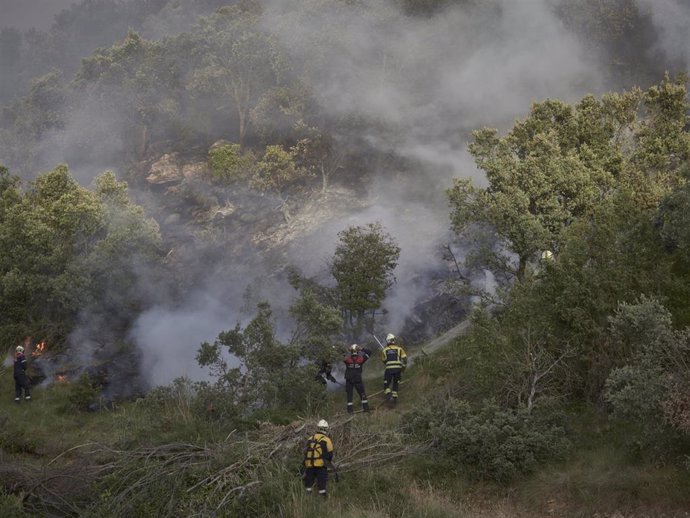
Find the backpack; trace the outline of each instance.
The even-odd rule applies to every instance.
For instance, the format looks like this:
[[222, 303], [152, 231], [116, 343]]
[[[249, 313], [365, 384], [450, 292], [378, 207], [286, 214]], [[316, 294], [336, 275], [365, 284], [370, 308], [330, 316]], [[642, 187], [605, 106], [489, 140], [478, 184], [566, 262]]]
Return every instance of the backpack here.
[[316, 434], [308, 439], [304, 457], [304, 467], [321, 467], [325, 466], [323, 455], [327, 448], [326, 443], [322, 434]]

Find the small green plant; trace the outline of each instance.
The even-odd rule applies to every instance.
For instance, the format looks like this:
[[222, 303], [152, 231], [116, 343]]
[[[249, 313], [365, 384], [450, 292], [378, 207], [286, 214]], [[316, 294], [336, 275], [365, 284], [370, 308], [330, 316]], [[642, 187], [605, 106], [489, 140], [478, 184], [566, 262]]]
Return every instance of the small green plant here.
[[67, 403], [63, 409], [68, 412], [73, 410], [84, 411], [88, 411], [93, 405], [97, 403], [102, 387], [100, 383], [90, 377], [88, 373], [83, 373], [76, 382], [70, 385], [67, 397]]

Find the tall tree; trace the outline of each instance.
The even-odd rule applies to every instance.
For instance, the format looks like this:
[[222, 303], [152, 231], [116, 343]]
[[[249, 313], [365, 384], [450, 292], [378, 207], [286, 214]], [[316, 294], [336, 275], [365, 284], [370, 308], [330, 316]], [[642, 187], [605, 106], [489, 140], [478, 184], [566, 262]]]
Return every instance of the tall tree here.
[[0, 170], [0, 246], [4, 252], [0, 256], [0, 331], [3, 340], [13, 341], [25, 334], [37, 334], [62, 342], [76, 324], [78, 316], [87, 309], [92, 313], [107, 313], [109, 319], [115, 320], [130, 317], [126, 312], [141, 302], [136, 290], [136, 279], [140, 270], [157, 262], [160, 238], [157, 225], [143, 215], [143, 210], [129, 201], [124, 184], [116, 182], [111, 172], [102, 176], [96, 181], [96, 192], [85, 189], [76, 182], [66, 166], [58, 166], [55, 170], [40, 176], [23, 192], [19, 191], [17, 182], [4, 170]]
[[235, 6], [221, 8], [213, 15], [202, 20], [192, 36], [196, 42], [196, 51], [200, 65], [191, 73], [190, 87], [199, 92], [220, 94], [231, 101], [234, 106], [238, 122], [238, 137], [240, 145], [244, 145], [250, 119], [250, 111], [256, 105], [263, 94], [280, 83], [286, 64], [285, 57], [274, 40], [260, 29], [260, 17], [254, 10]]
[[352, 338], [357, 338], [366, 325], [366, 317], [370, 314], [373, 321], [376, 309], [380, 308], [388, 290], [396, 280], [393, 273], [398, 261], [400, 250], [395, 241], [389, 234], [385, 233], [380, 223], [370, 223], [364, 226], [352, 226], [338, 233], [340, 241], [336, 248], [330, 267], [330, 271], [336, 281], [336, 296], [347, 328]]
[[[458, 179], [448, 193], [452, 209], [451, 217], [453, 227], [460, 235], [476, 225], [482, 225], [495, 230], [507, 252], [514, 254], [517, 259], [509, 269], [520, 280], [525, 277], [527, 264], [541, 250], [557, 251], [561, 244], [561, 231], [574, 220], [586, 214], [602, 199], [610, 193], [622, 167], [622, 137], [634, 119], [639, 97], [638, 91], [620, 95], [607, 95], [600, 102], [589, 95], [574, 107], [555, 99], [534, 104], [528, 117], [519, 123], [504, 137], [499, 137], [495, 129], [476, 130], [469, 149], [479, 167], [485, 171], [488, 183], [486, 188], [475, 187], [470, 180]], [[492, 251], [493, 256], [506, 256], [502, 248]], [[505, 260], [494, 263], [511, 264]]]
[[107, 49], [99, 49], [90, 57], [82, 60], [82, 66], [75, 79], [75, 85], [79, 90], [111, 109], [114, 114], [126, 116], [127, 123], [123, 131], [125, 140], [131, 143], [130, 149], [135, 159], [140, 159], [147, 151], [151, 137], [151, 131], [163, 116], [169, 116], [177, 110], [177, 94], [181, 86], [180, 75], [172, 57], [166, 51], [166, 47], [159, 43], [146, 40], [131, 30], [124, 40]]

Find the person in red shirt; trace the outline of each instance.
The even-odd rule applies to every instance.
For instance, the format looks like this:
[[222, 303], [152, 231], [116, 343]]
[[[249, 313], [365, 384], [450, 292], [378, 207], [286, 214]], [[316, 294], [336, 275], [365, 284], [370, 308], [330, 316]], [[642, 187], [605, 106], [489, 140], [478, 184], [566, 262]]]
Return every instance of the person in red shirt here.
[[360, 397], [363, 411], [365, 412], [369, 411], [368, 401], [362, 379], [363, 366], [372, 354], [369, 350], [362, 348], [357, 344], [350, 345], [350, 354], [344, 358], [345, 368], [345, 374], [347, 401], [347, 411], [350, 415], [354, 413], [353, 404], [353, 389], [356, 390]]

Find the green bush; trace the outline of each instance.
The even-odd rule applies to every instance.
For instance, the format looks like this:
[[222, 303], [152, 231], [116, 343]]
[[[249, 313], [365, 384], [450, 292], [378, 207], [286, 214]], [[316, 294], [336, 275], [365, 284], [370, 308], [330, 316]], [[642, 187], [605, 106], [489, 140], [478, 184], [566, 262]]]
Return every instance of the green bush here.
[[228, 184], [246, 179], [250, 177], [254, 161], [253, 156], [249, 153], [242, 150], [239, 144], [233, 144], [229, 143], [216, 146], [209, 151], [209, 164], [214, 178]]
[[551, 417], [528, 413], [522, 409], [503, 409], [492, 400], [487, 400], [474, 409], [467, 401], [451, 398], [443, 401], [429, 402], [406, 416], [403, 430], [422, 440], [431, 440], [434, 448], [444, 455], [450, 456], [474, 477], [502, 482], [507, 482], [520, 475], [532, 472], [542, 463], [550, 459], [563, 456], [571, 447], [563, 429]]
[[36, 454], [41, 444], [40, 438], [32, 431], [30, 423], [22, 420], [11, 419], [9, 416], [0, 414], [0, 451], [5, 453], [22, 454]]
[[102, 389], [102, 384], [92, 378], [86, 372], [79, 377], [77, 381], [69, 386], [67, 398], [67, 402], [62, 409], [65, 412], [70, 412], [74, 410], [81, 411], [89, 411], [97, 402]]
[[2, 510], [3, 516], [18, 518], [29, 518], [30, 515], [24, 511], [20, 497], [6, 493], [4, 489], [0, 487], [0, 510]]
[[627, 364], [612, 370], [607, 378], [604, 391], [604, 399], [612, 406], [612, 417], [626, 425], [626, 439], [629, 447], [636, 453], [650, 452], [656, 459], [675, 456], [681, 444], [688, 442], [689, 425], [687, 397], [688, 361], [690, 357], [690, 330], [674, 331], [670, 312], [655, 299], [642, 297], [633, 304], [622, 304], [614, 316], [609, 319], [611, 326], [610, 333], [617, 342], [632, 351]]

